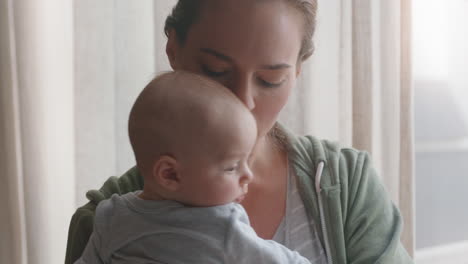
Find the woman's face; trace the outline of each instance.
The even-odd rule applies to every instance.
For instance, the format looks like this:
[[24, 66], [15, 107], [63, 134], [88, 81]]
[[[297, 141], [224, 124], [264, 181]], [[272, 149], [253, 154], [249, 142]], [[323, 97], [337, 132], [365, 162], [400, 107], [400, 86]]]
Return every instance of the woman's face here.
[[170, 34], [167, 47], [168, 56], [172, 67], [176, 70], [187, 70], [207, 76], [221, 83], [233, 91], [251, 111], [256, 119], [258, 130], [258, 134], [261, 138], [270, 130], [276, 121], [279, 113], [285, 104], [292, 88], [300, 71], [300, 65], [298, 59], [302, 36], [302, 22], [300, 14], [292, 7], [283, 1], [222, 0], [210, 0], [205, 2], [197, 22], [191, 26], [184, 44], [179, 43], [174, 33]]

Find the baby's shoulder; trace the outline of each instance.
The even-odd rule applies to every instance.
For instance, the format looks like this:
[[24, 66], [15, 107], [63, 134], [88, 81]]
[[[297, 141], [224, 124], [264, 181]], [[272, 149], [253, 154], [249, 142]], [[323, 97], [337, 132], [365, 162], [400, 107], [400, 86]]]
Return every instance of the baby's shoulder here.
[[102, 200], [98, 205], [96, 209], [96, 213], [95, 218], [97, 219], [108, 218], [115, 214], [117, 210], [123, 206], [123, 200], [121, 196], [117, 194], [113, 194], [109, 199]]
[[199, 217], [214, 219], [216, 221], [221, 221], [225, 220], [228, 221], [233, 218], [245, 220], [248, 222], [247, 214], [243, 206], [237, 203], [232, 202], [227, 204], [215, 206], [207, 207], [202, 207], [192, 208], [188, 209], [188, 213], [195, 216], [196, 215]]

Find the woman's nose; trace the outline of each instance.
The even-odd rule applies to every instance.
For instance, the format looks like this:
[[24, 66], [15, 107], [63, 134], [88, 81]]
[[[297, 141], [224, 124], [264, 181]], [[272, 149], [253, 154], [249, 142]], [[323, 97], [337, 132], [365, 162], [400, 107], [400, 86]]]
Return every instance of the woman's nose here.
[[249, 110], [253, 110], [255, 107], [254, 92], [254, 88], [253, 84], [250, 83], [249, 80], [245, 79], [242, 78], [234, 83], [231, 87], [231, 89], [236, 96], [242, 101]]

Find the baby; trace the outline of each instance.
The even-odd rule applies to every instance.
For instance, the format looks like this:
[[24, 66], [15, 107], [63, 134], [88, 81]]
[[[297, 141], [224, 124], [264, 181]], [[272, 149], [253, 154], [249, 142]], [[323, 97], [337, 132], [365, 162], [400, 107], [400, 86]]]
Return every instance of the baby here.
[[306, 259], [276, 242], [259, 238], [250, 226], [247, 214], [240, 203], [247, 192], [249, 183], [253, 177], [247, 161], [256, 141], [256, 121], [250, 112], [234, 94], [216, 82], [188, 72], [171, 72], [163, 74], [151, 81], [141, 93], [133, 106], [129, 120], [129, 136], [139, 169], [144, 178], [144, 189], [140, 191], [119, 196], [115, 195], [99, 204], [96, 213], [93, 233], [82, 256], [76, 263], [165, 263], [169, 264], [188, 263], [212, 264], [225, 263], [265, 263], [272, 264], [310, 263]]

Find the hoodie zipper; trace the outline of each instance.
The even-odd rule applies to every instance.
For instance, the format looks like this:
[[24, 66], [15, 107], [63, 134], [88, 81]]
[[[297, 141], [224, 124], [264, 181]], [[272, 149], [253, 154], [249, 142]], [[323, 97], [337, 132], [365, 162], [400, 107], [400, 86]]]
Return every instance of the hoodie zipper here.
[[322, 201], [321, 192], [322, 191], [320, 185], [321, 178], [324, 166], [324, 162], [322, 160], [318, 165], [315, 177], [315, 187], [318, 199], [318, 202], [320, 214], [320, 218], [322, 233], [324, 238], [325, 250], [326, 255], [328, 264], [333, 264], [333, 259], [331, 255], [331, 251], [330, 249], [328, 237], [324, 212]]

